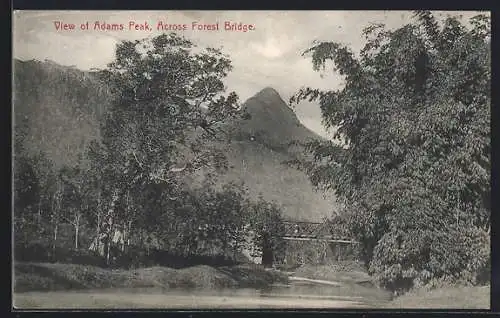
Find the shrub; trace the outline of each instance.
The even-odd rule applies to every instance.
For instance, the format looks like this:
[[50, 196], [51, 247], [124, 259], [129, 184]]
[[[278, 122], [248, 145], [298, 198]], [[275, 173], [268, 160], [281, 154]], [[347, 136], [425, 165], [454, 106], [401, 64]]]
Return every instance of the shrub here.
[[445, 232], [441, 231], [437, 232], [427, 231], [390, 232], [384, 235], [375, 248], [374, 256], [370, 264], [370, 271], [377, 279], [381, 285], [392, 290], [406, 290], [412, 287], [421, 287], [429, 285], [449, 284], [452, 280], [456, 283], [469, 284], [485, 283], [489, 278], [487, 274], [490, 267], [489, 236], [485, 231], [474, 227], [466, 228], [456, 229]]

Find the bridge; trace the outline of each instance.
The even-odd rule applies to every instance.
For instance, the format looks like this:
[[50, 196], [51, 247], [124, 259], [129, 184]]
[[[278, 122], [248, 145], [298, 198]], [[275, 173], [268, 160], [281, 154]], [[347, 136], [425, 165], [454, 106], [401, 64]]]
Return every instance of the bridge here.
[[315, 222], [293, 221], [283, 221], [285, 228], [285, 233], [282, 238], [286, 240], [301, 241], [320, 241], [336, 243], [353, 244], [357, 242], [344, 237], [337, 237], [332, 234], [329, 227], [327, 222]]

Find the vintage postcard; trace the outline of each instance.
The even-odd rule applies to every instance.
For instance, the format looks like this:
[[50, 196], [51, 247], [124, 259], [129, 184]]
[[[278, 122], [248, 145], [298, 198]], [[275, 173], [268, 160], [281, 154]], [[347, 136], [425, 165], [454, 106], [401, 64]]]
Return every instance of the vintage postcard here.
[[307, 308], [311, 309], [430, 308], [490, 308], [490, 172], [491, 42], [490, 12], [386, 11], [13, 11], [13, 265], [13, 307], [17, 309], [214, 309]]

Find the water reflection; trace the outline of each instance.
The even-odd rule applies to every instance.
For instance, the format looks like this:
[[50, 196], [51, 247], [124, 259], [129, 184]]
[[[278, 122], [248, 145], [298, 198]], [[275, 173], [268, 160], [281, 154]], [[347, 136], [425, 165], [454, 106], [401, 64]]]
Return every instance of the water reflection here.
[[192, 289], [185, 289], [141, 288], [97, 290], [93, 290], [79, 291], [74, 293], [101, 294], [133, 294], [145, 297], [149, 296], [153, 297], [157, 296], [168, 297], [187, 297], [199, 299], [205, 299], [208, 297], [214, 297], [226, 299], [231, 299], [240, 298], [257, 300], [258, 299], [281, 300], [291, 302], [298, 300], [339, 301], [351, 301], [358, 304], [363, 304], [367, 306], [378, 305], [391, 299], [389, 293], [373, 288], [369, 288], [358, 285], [344, 285], [340, 286], [318, 285], [314, 285], [297, 282], [294, 282], [289, 285], [276, 285], [265, 288], [257, 289], [248, 288], [226, 289], [212, 289], [208, 290]]
[[182, 289], [136, 288], [125, 289], [119, 288], [104, 290], [57, 291], [53, 292], [36, 292], [16, 293], [14, 301], [16, 308], [29, 309], [41, 308], [50, 309], [79, 309], [102, 308], [126, 309], [141, 308], [201, 309], [230, 308], [236, 309], [269, 308], [282, 308], [286, 309], [299, 308], [354, 308], [358, 307], [373, 308], [378, 307], [387, 302], [388, 298], [385, 293], [373, 289], [369, 290], [361, 286], [329, 286], [297, 284], [293, 283], [289, 286], [274, 286], [262, 289], [234, 289], [204, 290]]

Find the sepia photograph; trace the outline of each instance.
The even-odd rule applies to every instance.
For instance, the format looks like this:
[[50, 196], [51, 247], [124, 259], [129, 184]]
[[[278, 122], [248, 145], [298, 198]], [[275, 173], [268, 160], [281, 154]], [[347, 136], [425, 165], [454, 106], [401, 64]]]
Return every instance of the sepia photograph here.
[[14, 309], [38, 310], [55, 309], [307, 309], [489, 309], [491, 276], [490, 224], [491, 212], [491, 13], [483, 11], [41, 11], [15, 10], [12, 15], [13, 52], [12, 71], [12, 305]]

